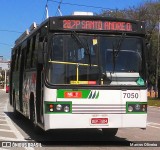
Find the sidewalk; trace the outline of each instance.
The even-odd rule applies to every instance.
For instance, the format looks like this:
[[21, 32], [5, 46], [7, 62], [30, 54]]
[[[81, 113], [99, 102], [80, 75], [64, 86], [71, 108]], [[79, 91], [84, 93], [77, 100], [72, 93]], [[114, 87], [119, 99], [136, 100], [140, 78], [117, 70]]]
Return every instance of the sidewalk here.
[[0, 90], [5, 91], [7, 89], [0, 89]]

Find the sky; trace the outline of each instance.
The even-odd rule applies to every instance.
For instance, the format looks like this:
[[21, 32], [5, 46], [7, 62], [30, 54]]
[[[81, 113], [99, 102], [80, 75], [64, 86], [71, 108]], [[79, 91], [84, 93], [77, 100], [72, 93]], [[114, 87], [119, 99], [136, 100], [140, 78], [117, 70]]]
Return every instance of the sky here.
[[[0, 51], [0, 55], [1, 57], [2, 55], [5, 60], [10, 60], [11, 54], [11, 48], [14, 47], [14, 43], [17, 38], [27, 29], [28, 29], [33, 22], [35, 22], [38, 24], [45, 20], [45, 8], [47, 1], [47, 0], [0, 0]], [[74, 11], [85, 11], [90, 12], [99, 13], [104, 9], [108, 10], [119, 9], [124, 9], [129, 7], [138, 6], [142, 4], [148, 0], [49, 0], [48, 1], [48, 4], [49, 16], [55, 16], [59, 15], [57, 9], [60, 1], [62, 1], [61, 5], [60, 6], [61, 12], [63, 16], [67, 15], [71, 15]], [[87, 6], [95, 6], [93, 7], [85, 7]]]

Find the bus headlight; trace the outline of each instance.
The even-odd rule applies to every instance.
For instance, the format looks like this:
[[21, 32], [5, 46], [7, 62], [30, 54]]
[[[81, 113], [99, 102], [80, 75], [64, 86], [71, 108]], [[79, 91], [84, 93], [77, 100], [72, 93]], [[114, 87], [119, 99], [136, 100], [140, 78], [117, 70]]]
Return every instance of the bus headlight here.
[[140, 110], [140, 106], [141, 108], [140, 104], [136, 104], [135, 106], [135, 110]]
[[64, 112], [69, 112], [69, 107], [67, 106], [64, 107]]
[[131, 106], [129, 106], [128, 109], [129, 112], [132, 112], [133, 111], [133, 107]]
[[142, 113], [144, 113], [142, 114], [147, 113], [147, 102], [126, 102], [126, 113], [130, 113], [134, 114], [132, 113], [138, 114]]
[[57, 113], [55, 114], [62, 113], [72, 113], [72, 102], [45, 102], [45, 113], [49, 114], [52, 113]]
[[56, 107], [56, 110], [60, 111], [62, 109], [62, 105], [60, 104], [59, 103]]

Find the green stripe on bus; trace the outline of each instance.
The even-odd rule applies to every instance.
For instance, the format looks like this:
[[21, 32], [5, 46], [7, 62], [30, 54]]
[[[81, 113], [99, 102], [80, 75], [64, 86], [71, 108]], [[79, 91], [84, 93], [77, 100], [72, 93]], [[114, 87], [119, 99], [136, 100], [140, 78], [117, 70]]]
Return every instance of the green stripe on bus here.
[[57, 98], [68, 98], [70, 97], [66, 97], [66, 93], [73, 93], [71, 92], [76, 93], [76, 92], [82, 97], [74, 97], [74, 96], [70, 98], [84, 98], [88, 99], [86, 98], [91, 99], [97, 99], [99, 96], [99, 91], [93, 90], [94, 91], [90, 90], [76, 90], [66, 89], [68, 90], [64, 89], [66, 90], [62, 89], [58, 89], [60, 90], [57, 90]]

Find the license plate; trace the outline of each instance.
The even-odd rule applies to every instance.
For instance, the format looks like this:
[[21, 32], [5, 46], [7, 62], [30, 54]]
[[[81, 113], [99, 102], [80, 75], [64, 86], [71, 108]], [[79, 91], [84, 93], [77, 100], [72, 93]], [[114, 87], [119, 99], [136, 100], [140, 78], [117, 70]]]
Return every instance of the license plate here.
[[108, 118], [91, 118], [91, 124], [108, 124]]

